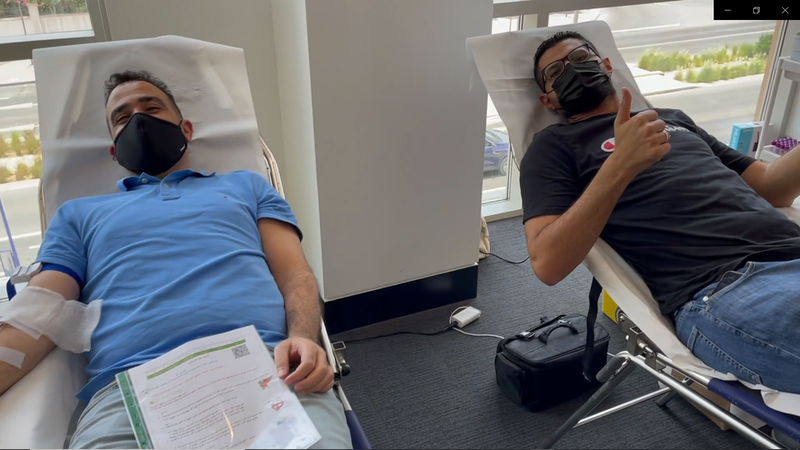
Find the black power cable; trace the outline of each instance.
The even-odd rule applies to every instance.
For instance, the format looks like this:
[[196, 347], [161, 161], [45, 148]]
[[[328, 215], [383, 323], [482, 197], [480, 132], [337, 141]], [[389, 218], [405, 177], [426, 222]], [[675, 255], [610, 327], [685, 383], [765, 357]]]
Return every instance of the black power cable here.
[[373, 336], [359, 339], [349, 340], [344, 340], [345, 343], [348, 344], [359, 342], [367, 341], [375, 339], [382, 338], [399, 335], [410, 335], [431, 336], [435, 336], [443, 333], [448, 331], [457, 325], [454, 323], [441, 330], [433, 332], [428, 333], [424, 332], [402, 331], [383, 335]]
[[516, 265], [524, 263], [528, 261], [530, 257], [529, 256], [524, 259], [520, 261], [513, 261], [500, 256], [491, 252], [489, 252], [479, 251], [483, 254], [488, 256], [492, 256], [501, 260], [508, 263]]

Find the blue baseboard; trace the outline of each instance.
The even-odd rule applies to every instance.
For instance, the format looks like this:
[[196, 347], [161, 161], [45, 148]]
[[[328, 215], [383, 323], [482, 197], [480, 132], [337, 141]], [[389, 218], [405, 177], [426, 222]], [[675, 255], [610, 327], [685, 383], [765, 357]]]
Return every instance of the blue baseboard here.
[[335, 334], [454, 303], [475, 298], [477, 294], [478, 264], [450, 272], [332, 301], [325, 303], [324, 310], [325, 323], [329, 334]]

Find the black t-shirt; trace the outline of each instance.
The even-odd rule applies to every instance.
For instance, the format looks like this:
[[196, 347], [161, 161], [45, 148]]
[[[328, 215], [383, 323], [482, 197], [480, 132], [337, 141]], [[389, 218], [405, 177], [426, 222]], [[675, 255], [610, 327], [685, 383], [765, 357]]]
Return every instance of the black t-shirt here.
[[[709, 135], [680, 110], [656, 109], [671, 135], [671, 149], [661, 160], [634, 178], [617, 203], [600, 237], [615, 249], [643, 278], [664, 314], [670, 314], [693, 297], [699, 290], [717, 280], [728, 270], [735, 270], [748, 261], [781, 261], [800, 259], [800, 227], [758, 195], [740, 176], [755, 160], [730, 148]], [[521, 164], [521, 190], [524, 220], [543, 215], [559, 215], [565, 213], [582, 194], [614, 147], [614, 113], [567, 125], [553, 125], [536, 134]]]

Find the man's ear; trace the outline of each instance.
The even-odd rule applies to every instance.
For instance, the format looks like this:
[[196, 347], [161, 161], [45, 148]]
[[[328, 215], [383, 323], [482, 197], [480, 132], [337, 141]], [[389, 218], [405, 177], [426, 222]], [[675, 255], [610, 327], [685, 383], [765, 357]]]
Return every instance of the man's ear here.
[[555, 106], [552, 104], [547, 94], [541, 94], [539, 98], [542, 103], [544, 106], [552, 111], [556, 110]]
[[180, 126], [183, 132], [187, 142], [191, 142], [191, 141], [193, 137], [193, 125], [189, 120], [183, 119], [180, 125]]
[[603, 63], [605, 67], [609, 74], [612, 74], [613, 72], [613, 68], [612, 66], [609, 58], [604, 58], [603, 61]]
[[116, 156], [115, 147], [116, 146], [112, 145], [109, 148], [109, 153], [112, 157], [115, 161], [116, 160]]

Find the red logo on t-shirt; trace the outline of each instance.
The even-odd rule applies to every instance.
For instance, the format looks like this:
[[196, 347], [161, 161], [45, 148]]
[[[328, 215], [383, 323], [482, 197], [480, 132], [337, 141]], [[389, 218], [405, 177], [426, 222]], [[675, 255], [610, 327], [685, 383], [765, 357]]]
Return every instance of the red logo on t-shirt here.
[[601, 148], [603, 151], [608, 152], [612, 152], [615, 148], [615, 138], [611, 138], [602, 143]]

